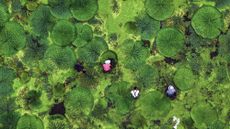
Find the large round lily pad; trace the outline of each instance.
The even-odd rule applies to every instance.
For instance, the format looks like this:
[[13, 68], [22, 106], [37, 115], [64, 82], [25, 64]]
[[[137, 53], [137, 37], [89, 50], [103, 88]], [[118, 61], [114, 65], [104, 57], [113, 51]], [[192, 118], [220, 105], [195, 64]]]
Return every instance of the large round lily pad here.
[[72, 0], [48, 0], [48, 2], [50, 6], [50, 11], [53, 16], [57, 18], [63, 19], [67, 19], [71, 17], [70, 7], [71, 1]]
[[[65, 104], [66, 110], [67, 115], [71, 116], [75, 114], [77, 115], [80, 115], [82, 113], [86, 115], [88, 115], [92, 110], [94, 104], [94, 100], [93, 96], [88, 88], [80, 87], [74, 88], [71, 92], [67, 93], [65, 100]], [[72, 114], [73, 112], [74, 114]]]
[[172, 0], [146, 0], [145, 3], [146, 12], [153, 18], [157, 20], [164, 20], [170, 17], [171, 17], [174, 12], [175, 7], [174, 6], [174, 1]]
[[184, 39], [184, 35], [178, 30], [173, 28], [163, 28], [165, 29], [161, 29], [158, 33], [156, 41], [157, 47], [158, 51], [159, 49], [160, 54], [161, 54], [167, 57], [171, 57], [175, 56], [178, 52], [180, 52], [183, 47], [185, 38]]
[[108, 51], [108, 46], [104, 39], [100, 37], [95, 37], [92, 41], [88, 43], [84, 46], [79, 48], [78, 49], [77, 51], [78, 59], [88, 64], [88, 65], [92, 65], [95, 64], [98, 59], [102, 53], [106, 51], [107, 49]]
[[0, 68], [0, 96], [3, 95], [5, 95], [11, 93], [12, 89], [13, 91], [12, 85], [13, 81], [16, 77], [16, 74], [14, 70], [10, 68], [2, 66]]
[[74, 39], [75, 32], [75, 28], [73, 24], [68, 21], [64, 20], [57, 22], [52, 31], [52, 33], [51, 37], [55, 44], [59, 46], [66, 46], [70, 44], [71, 44], [71, 43]]
[[193, 73], [191, 69], [187, 68], [179, 68], [176, 72], [175, 76], [174, 77], [174, 81], [177, 87], [181, 90], [185, 91], [190, 89], [194, 87], [195, 87], [195, 83], [196, 79], [194, 74]]
[[194, 15], [192, 19], [192, 26], [197, 34], [205, 38], [207, 38], [211, 39], [215, 38], [220, 34], [223, 29], [224, 25], [224, 21], [222, 17], [222, 15], [220, 11], [214, 7], [210, 6], [203, 6], [202, 8], [198, 9], [196, 13]]
[[96, 15], [98, 9], [98, 5], [97, 0], [72, 0], [71, 9], [71, 11], [73, 15], [77, 20], [82, 21], [86, 21], [94, 17], [94, 15]]
[[50, 46], [47, 50], [45, 54], [45, 58], [50, 60], [57, 65], [60, 69], [64, 69], [73, 68], [76, 62], [76, 58], [74, 53], [72, 49], [68, 47], [64, 48], [59, 47], [55, 46]]
[[122, 81], [120, 82], [114, 83], [106, 88], [105, 92], [105, 96], [109, 99], [108, 100], [112, 102], [112, 103], [115, 107], [115, 111], [120, 114], [124, 114], [128, 113], [130, 108], [131, 108], [131, 103], [132, 99], [130, 95], [130, 84], [128, 82]]
[[142, 65], [136, 72], [135, 80], [137, 81], [138, 86], [143, 87], [150, 87], [157, 81], [158, 77], [158, 73], [157, 69], [152, 67], [148, 65]]
[[141, 65], [145, 64], [145, 60], [150, 56], [150, 50], [146, 47], [143, 46], [143, 42], [139, 41], [136, 41], [129, 39], [127, 40], [126, 40], [122, 43], [121, 48], [122, 49], [120, 49], [123, 55], [121, 57], [123, 63], [125, 67], [130, 69], [134, 70], [138, 69]]
[[44, 6], [42, 5], [40, 6], [39, 6], [36, 10], [32, 12], [31, 16], [29, 17], [30, 21], [30, 23], [33, 33], [38, 36], [45, 36], [45, 38], [48, 34], [48, 30], [52, 27], [53, 23], [52, 16], [50, 12], [50, 10], [48, 6]]
[[152, 120], [161, 118], [166, 116], [169, 112], [171, 108], [171, 104], [169, 100], [161, 93], [157, 91], [150, 91], [149, 93], [145, 94], [142, 96], [140, 98], [137, 102], [137, 106], [141, 113], [142, 114], [143, 114], [145, 118]]
[[26, 115], [24, 115], [19, 119], [17, 123], [17, 128], [15, 129], [44, 129], [44, 126], [42, 121], [39, 117], [32, 115], [24, 114]]
[[80, 38], [86, 41], [88, 41], [92, 40], [93, 36], [93, 31], [91, 26], [87, 24], [83, 24], [79, 23], [76, 25], [76, 28], [77, 38]]
[[1, 28], [8, 19], [8, 12], [7, 14], [6, 10], [3, 5], [0, 4], [0, 26]]
[[229, 30], [226, 35], [221, 35], [219, 38], [220, 46], [219, 47], [219, 51], [218, 49], [219, 52], [221, 57], [222, 57], [229, 62], [230, 62], [230, 30]]
[[215, 122], [218, 118], [218, 116], [216, 110], [212, 108], [209, 104], [203, 103], [199, 103], [197, 104], [193, 107], [191, 112], [191, 116], [197, 127], [197, 128], [202, 127], [202, 128], [206, 126], [210, 125]]
[[8, 22], [8, 24], [7, 22], [2, 30], [1, 29], [0, 36], [0, 55], [10, 56], [15, 54], [20, 50], [25, 47], [26, 42], [26, 38], [25, 33], [23, 27], [19, 24], [15, 22]]

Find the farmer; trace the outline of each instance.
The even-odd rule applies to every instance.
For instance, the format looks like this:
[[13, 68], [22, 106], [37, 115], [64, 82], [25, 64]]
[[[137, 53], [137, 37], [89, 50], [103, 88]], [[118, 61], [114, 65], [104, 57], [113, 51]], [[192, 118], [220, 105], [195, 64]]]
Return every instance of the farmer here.
[[105, 72], [109, 72], [113, 69], [111, 68], [114, 68], [116, 64], [114, 59], [110, 58], [106, 60], [105, 61], [103, 65], [102, 65], [104, 73]]
[[176, 98], [176, 90], [174, 86], [170, 85], [169, 85], [166, 90], [166, 94], [169, 98], [174, 99]]
[[76, 72], [81, 72], [86, 73], [86, 70], [85, 70], [82, 62], [78, 61], [77, 65], [76, 63], [74, 67], [75, 69], [76, 70], [78, 71]]
[[109, 58], [107, 61], [106, 59], [103, 65], [102, 65], [104, 73], [105, 72], [110, 72], [112, 68], [111, 61]]
[[137, 98], [139, 96], [139, 92], [140, 92], [137, 87], [133, 87], [135, 88], [132, 90], [131, 89], [131, 93], [133, 97], [133, 98]]

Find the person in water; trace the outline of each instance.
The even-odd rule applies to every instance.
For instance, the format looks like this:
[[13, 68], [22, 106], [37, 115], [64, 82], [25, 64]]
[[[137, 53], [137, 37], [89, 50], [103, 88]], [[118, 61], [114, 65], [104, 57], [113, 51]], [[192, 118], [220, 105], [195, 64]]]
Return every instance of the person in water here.
[[84, 67], [82, 62], [78, 61], [77, 65], [76, 63], [74, 67], [75, 69], [76, 70], [78, 71], [76, 72], [81, 72], [86, 73], [86, 71]]
[[134, 87], [132, 91], [131, 89], [131, 95], [132, 95], [134, 99], [138, 98], [140, 90], [139, 92], [139, 89], [136, 87]]
[[110, 59], [112, 58], [105, 60], [104, 64], [102, 65], [104, 73], [105, 72], [110, 72], [111, 71], [114, 66], [115, 68], [115, 63], [114, 59]]
[[174, 86], [170, 85], [169, 85], [165, 91], [166, 92], [166, 96], [172, 99], [175, 99], [177, 94], [177, 92]]

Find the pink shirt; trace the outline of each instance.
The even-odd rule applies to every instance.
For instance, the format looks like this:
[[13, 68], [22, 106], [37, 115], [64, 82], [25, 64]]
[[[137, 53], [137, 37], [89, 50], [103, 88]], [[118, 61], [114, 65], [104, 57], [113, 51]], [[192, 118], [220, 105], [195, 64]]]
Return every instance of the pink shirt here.
[[106, 73], [107, 72], [111, 70], [111, 64], [103, 64], [103, 69]]

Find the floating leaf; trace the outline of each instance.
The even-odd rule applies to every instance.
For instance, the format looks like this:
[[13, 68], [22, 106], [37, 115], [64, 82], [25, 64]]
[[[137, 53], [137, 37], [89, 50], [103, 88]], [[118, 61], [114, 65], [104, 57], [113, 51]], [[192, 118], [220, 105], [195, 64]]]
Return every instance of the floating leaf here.
[[86, 21], [94, 17], [94, 15], [96, 15], [98, 9], [98, 5], [97, 0], [72, 0], [71, 9], [71, 11], [74, 17], [75, 18], [80, 21]]
[[18, 120], [17, 127], [16, 129], [44, 129], [44, 126], [42, 121], [39, 117], [32, 115], [24, 114], [26, 115], [20, 116], [22, 117]]
[[57, 18], [62, 19], [67, 19], [71, 17], [71, 13], [69, 7], [70, 9], [71, 0], [48, 0], [48, 2], [50, 6], [50, 10], [52, 15]]
[[164, 95], [157, 91], [151, 91], [146, 94], [145, 94], [138, 99], [137, 104], [138, 109], [144, 116], [146, 118], [150, 120], [158, 119], [166, 116], [169, 112], [171, 108], [171, 104], [169, 100], [165, 97], [164, 96]]
[[[90, 90], [87, 88], [79, 87], [78, 85], [78, 87], [74, 89], [66, 95], [65, 101], [66, 113], [71, 116], [75, 114], [78, 115], [80, 115], [82, 112], [84, 115], [88, 115], [92, 110], [94, 104], [94, 100], [93, 95], [92, 95]], [[70, 114], [73, 113], [75, 113], [74, 114]]]
[[176, 85], [180, 90], [185, 91], [195, 87], [195, 83], [196, 79], [191, 70], [187, 68], [179, 68], [176, 72], [176, 73], [173, 80], [174, 80], [174, 81]]
[[45, 58], [48, 59], [49, 59], [57, 65], [60, 69], [64, 69], [73, 68], [76, 62], [76, 58], [74, 53], [72, 49], [68, 47], [64, 48], [59, 47], [55, 46], [50, 46], [46, 52], [45, 54]]
[[197, 11], [194, 15], [192, 19], [192, 26], [197, 34], [203, 37], [204, 38], [214, 39], [215, 38], [220, 34], [223, 29], [224, 25], [224, 21], [222, 17], [222, 15], [220, 11], [214, 7], [210, 6], [204, 6], [197, 10]]
[[174, 11], [174, 9], [175, 9], [173, 0], [146, 0], [145, 3], [146, 12], [153, 18], [160, 21], [163, 20], [167, 19], [167, 18], [171, 17]]
[[51, 37], [55, 44], [59, 46], [66, 46], [70, 44], [72, 44], [70, 43], [74, 40], [75, 32], [75, 28], [73, 24], [67, 21], [63, 20], [62, 20], [58, 22], [57, 22], [52, 31], [52, 33]]
[[8, 22], [8, 24], [7, 22], [2, 30], [1, 29], [0, 36], [0, 55], [10, 56], [15, 54], [24, 47], [26, 43], [26, 39], [25, 34], [23, 27], [18, 24], [19, 23], [13, 22]]
[[178, 52], [180, 52], [183, 47], [185, 38], [184, 39], [184, 35], [178, 30], [173, 28], [163, 28], [165, 29], [161, 29], [158, 33], [156, 41], [157, 47], [158, 51], [159, 49], [160, 54], [161, 54], [167, 57], [171, 57], [175, 56]]
[[206, 125], [207, 126], [216, 121], [218, 118], [217, 112], [208, 104], [204, 103], [199, 103], [197, 104], [193, 107], [191, 112], [191, 116], [195, 123], [198, 129], [199, 127], [200, 125], [201, 127]]

